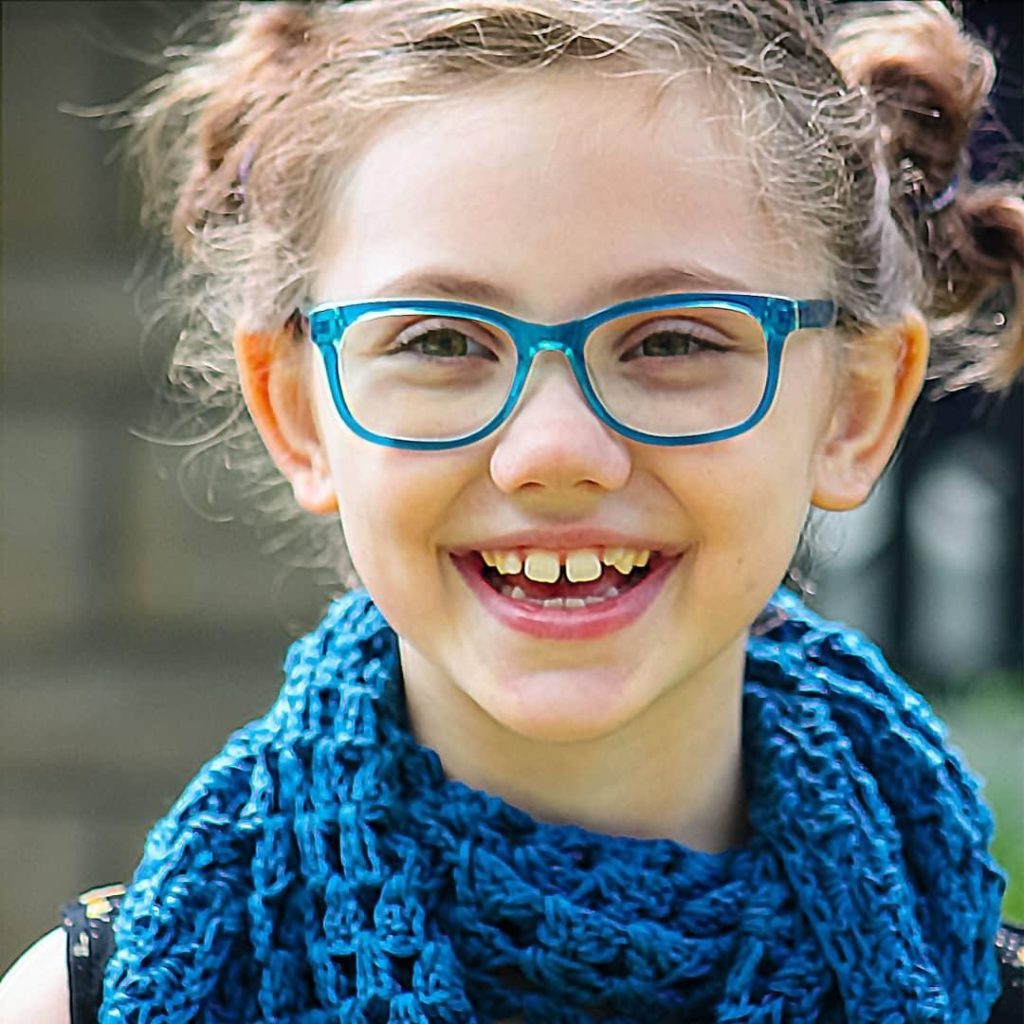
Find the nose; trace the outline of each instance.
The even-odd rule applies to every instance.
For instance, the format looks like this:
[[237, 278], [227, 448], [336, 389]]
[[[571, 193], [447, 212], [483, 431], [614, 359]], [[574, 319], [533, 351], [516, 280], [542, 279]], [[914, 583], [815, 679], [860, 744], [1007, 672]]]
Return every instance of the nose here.
[[627, 442], [600, 421], [582, 393], [565, 356], [556, 352], [541, 352], [536, 356], [517, 408], [501, 429], [491, 459], [491, 476], [498, 488], [508, 494], [526, 490], [548, 494], [594, 492], [614, 490], [623, 486], [631, 473], [631, 459]]

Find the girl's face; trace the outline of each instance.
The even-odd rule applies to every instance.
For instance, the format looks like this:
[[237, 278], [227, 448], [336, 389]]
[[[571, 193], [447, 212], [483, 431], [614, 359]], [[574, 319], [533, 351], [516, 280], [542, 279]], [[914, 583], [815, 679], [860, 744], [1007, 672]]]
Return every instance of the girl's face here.
[[[804, 331], [789, 339], [777, 404], [755, 430], [726, 441], [686, 448], [648, 446], [619, 437], [594, 418], [560, 354], [539, 357], [517, 412], [497, 433], [469, 447], [433, 453], [390, 449], [361, 440], [342, 426], [316, 360], [316, 413], [353, 562], [366, 586], [400, 637], [406, 686], [426, 699], [471, 701], [494, 721], [523, 736], [550, 740], [597, 739], [642, 716], [677, 687], [740, 679], [746, 630], [785, 574], [807, 511], [833, 400], [832, 339], [827, 332]], [[818, 253], [795, 250], [758, 205], [758, 179], [726, 119], [709, 117], [706, 95], [680, 79], [655, 102], [655, 85], [641, 77], [608, 79], [580, 69], [551, 69], [410, 109], [388, 121], [365, 151], [337, 204], [314, 301], [347, 301], [386, 296], [454, 298], [485, 303], [537, 322], [561, 322], [628, 298], [684, 290], [735, 290], [809, 298], [827, 297]], [[467, 553], [496, 549], [568, 551], [606, 546], [650, 550], [663, 562], [662, 578], [643, 610], [596, 634], [567, 625], [565, 630], [518, 629], [460, 568]]]

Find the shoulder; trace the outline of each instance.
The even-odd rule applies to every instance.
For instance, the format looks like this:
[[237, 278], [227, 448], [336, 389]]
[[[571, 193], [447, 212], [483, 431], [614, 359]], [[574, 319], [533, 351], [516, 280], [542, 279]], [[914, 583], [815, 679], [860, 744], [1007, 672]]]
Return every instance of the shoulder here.
[[42, 937], [20, 957], [0, 983], [0, 1024], [74, 1024], [85, 1021], [95, 1021], [101, 998], [103, 973], [107, 961], [113, 950], [113, 925], [124, 891], [123, 886], [113, 885], [91, 890], [61, 907], [62, 921], [60, 926]]
[[58, 927], [41, 938], [24, 952], [0, 982], [0, 1024], [23, 1024], [30, 1021], [36, 1024], [70, 1024], [69, 991], [66, 952], [67, 948], [66, 933], [62, 927]]

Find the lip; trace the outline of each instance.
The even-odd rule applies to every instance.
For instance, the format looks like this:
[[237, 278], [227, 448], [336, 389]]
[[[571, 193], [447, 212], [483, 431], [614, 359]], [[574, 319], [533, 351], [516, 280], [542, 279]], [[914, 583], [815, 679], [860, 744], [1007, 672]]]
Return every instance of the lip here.
[[[500, 622], [512, 629], [541, 639], [582, 640], [596, 639], [624, 628], [640, 618], [661, 591], [668, 577], [681, 560], [682, 554], [662, 555], [643, 580], [617, 596], [583, 608], [561, 609], [549, 608], [505, 597], [489, 585], [468, 558], [459, 556], [453, 552], [451, 556], [453, 564], [484, 608]], [[590, 546], [631, 546], [615, 540], [598, 543], [591, 539]], [[555, 550], [548, 539], [544, 544], [530, 540], [526, 545]], [[576, 533], [573, 547], [589, 546], [580, 543]], [[501, 549], [507, 549], [525, 545], [513, 543]], [[501, 545], [507, 544], [509, 538], [501, 538]], [[498, 541], [488, 542], [499, 548]], [[466, 549], [465, 554], [480, 549]]]

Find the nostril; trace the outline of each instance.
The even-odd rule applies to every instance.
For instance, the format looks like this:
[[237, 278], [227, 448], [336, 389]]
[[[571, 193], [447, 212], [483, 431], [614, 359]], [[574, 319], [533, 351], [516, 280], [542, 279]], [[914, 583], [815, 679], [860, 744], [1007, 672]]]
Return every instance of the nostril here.
[[535, 395], [536, 402], [526, 401], [500, 433], [492, 453], [490, 471], [492, 479], [502, 492], [510, 493], [531, 485], [547, 488], [570, 488], [582, 484], [602, 490], [616, 490], [624, 486], [630, 476], [632, 466], [629, 442], [602, 422], [577, 391], [576, 399], [563, 400], [552, 395]]

